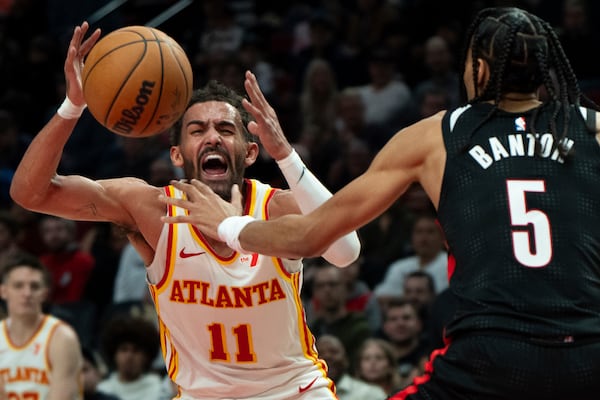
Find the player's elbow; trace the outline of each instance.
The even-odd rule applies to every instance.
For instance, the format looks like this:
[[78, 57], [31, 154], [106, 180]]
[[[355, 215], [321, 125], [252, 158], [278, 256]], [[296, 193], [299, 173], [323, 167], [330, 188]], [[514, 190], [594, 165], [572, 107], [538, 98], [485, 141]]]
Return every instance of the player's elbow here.
[[28, 184], [21, 179], [17, 179], [13, 178], [9, 190], [9, 194], [13, 202], [17, 204], [21, 207], [28, 210], [36, 211], [43, 202], [40, 190], [35, 190], [32, 185]]
[[25, 209], [29, 209], [31, 206], [31, 202], [32, 196], [29, 195], [29, 191], [21, 183], [15, 179], [13, 179], [10, 186], [9, 193], [12, 200], [17, 204]]
[[360, 242], [356, 234], [352, 233], [342, 238], [330, 246], [322, 255], [328, 262], [338, 267], [346, 267], [352, 264], [359, 258], [361, 247]]

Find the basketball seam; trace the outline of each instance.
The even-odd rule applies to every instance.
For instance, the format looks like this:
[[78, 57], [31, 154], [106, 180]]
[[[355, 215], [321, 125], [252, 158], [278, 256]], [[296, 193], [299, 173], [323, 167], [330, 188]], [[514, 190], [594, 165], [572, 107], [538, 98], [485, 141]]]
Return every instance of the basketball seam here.
[[165, 69], [164, 61], [163, 48], [162, 50], [161, 42], [158, 38], [155, 31], [151, 28], [149, 28], [152, 34], [155, 36], [158, 47], [158, 51], [160, 56], [161, 68], [160, 89], [158, 93], [158, 97], [154, 108], [151, 117], [145, 127], [142, 129], [141, 134], [143, 134], [151, 126], [154, 121], [158, 108], [160, 107], [162, 95], [164, 88], [164, 67]]
[[143, 60], [147, 52], [148, 48], [148, 43], [144, 36], [142, 36], [139, 32], [133, 31], [127, 31], [131, 32], [141, 36], [143, 40], [135, 43], [144, 43], [144, 48], [142, 53], [140, 57], [136, 63], [135, 62], [127, 75], [126, 74], [126, 79], [123, 79], [121, 84], [114, 97], [113, 98], [105, 116], [104, 123], [106, 126], [108, 123], [108, 117], [111, 113], [116, 101], [132, 75]]
[[[185, 86], [186, 88], [185, 99], [189, 99], [192, 88], [189, 87], [187, 78], [185, 80], [186, 75], [183, 66], [175, 52], [179, 49], [171, 47], [169, 48], [171, 52], [172, 54], [173, 52], [173, 57], [177, 64], [178, 65], [183, 77], [184, 77]], [[187, 56], [184, 51], [184, 57], [188, 57]], [[192, 81], [193, 83], [193, 79], [192, 77]]]

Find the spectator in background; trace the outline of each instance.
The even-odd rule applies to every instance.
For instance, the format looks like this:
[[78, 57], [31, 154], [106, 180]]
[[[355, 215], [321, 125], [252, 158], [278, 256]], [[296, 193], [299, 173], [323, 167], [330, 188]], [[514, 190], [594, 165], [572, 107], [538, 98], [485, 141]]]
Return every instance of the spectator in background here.
[[401, 299], [395, 299], [389, 303], [387, 307], [383, 312], [383, 321], [382, 330], [378, 336], [388, 341], [392, 345], [394, 352], [394, 356], [400, 376], [405, 380], [410, 377], [415, 375], [415, 370], [419, 370], [423, 357], [428, 356], [429, 344], [424, 339], [423, 322], [417, 309], [413, 304]]
[[417, 217], [413, 225], [411, 236], [411, 244], [415, 255], [402, 258], [394, 262], [389, 266], [383, 281], [373, 290], [384, 310], [388, 301], [394, 298], [399, 298], [404, 295], [403, 290], [404, 280], [409, 273], [419, 270], [428, 272], [432, 276], [435, 283], [435, 288], [438, 293], [448, 287], [447, 254], [444, 248], [444, 238], [433, 214], [425, 214]]
[[90, 275], [95, 265], [95, 261], [89, 253], [84, 252], [80, 249], [76, 239], [77, 225], [75, 221], [47, 215], [40, 220], [39, 229], [45, 249], [44, 253], [40, 255], [40, 259], [49, 270], [52, 277], [52, 289], [50, 297], [51, 303], [58, 304], [77, 302], [81, 300]]
[[335, 193], [349, 182], [357, 177], [366, 171], [372, 161], [373, 155], [367, 143], [361, 139], [353, 137], [349, 139], [347, 143], [344, 143], [341, 154], [336, 158], [331, 158], [332, 162], [329, 169], [326, 182], [328, 187]]
[[401, 377], [398, 369], [393, 346], [386, 340], [379, 338], [368, 338], [363, 344], [357, 354], [356, 369], [355, 376], [364, 381], [380, 387], [388, 396], [405, 386], [406, 380]]
[[328, 376], [335, 384], [337, 396], [339, 400], [382, 400], [386, 399], [387, 395], [380, 387], [352, 377], [350, 373], [350, 362], [344, 346], [338, 337], [334, 335], [327, 334], [318, 338], [316, 342], [316, 346], [321, 358], [327, 363], [328, 369]]
[[397, 76], [394, 60], [387, 47], [375, 47], [370, 51], [368, 64], [369, 82], [358, 87], [365, 106], [365, 123], [377, 133], [377, 137], [373, 138], [378, 148], [382, 147], [401, 126], [402, 121], [406, 120], [407, 113], [409, 113], [412, 96], [411, 90], [408, 85]]
[[[443, 109], [453, 108], [459, 105], [460, 97], [460, 80], [451, 50], [448, 44], [444, 38], [438, 35], [433, 35], [426, 40], [424, 47], [424, 69], [429, 72], [427, 78], [423, 80], [415, 87], [414, 94], [417, 98], [421, 97], [424, 92], [432, 88], [436, 88], [447, 95], [447, 105]], [[432, 115], [423, 115], [420, 119]]]
[[413, 215], [405, 206], [404, 208], [402, 201], [397, 201], [392, 204], [388, 210], [364, 226], [359, 231], [362, 244], [362, 254], [364, 261], [364, 266], [361, 270], [361, 277], [371, 288], [375, 288], [383, 279], [390, 264], [394, 261], [407, 256], [411, 254], [410, 243], [410, 227], [413, 222]]
[[10, 183], [15, 170], [20, 160], [28, 146], [31, 140], [30, 136], [21, 131], [19, 124], [15, 119], [12, 113], [6, 110], [0, 110], [0, 208], [8, 208], [11, 202], [9, 194]]
[[83, 383], [83, 400], [121, 400], [119, 397], [102, 392], [97, 389], [98, 384], [102, 378], [103, 374], [102, 374], [98, 360], [93, 350], [84, 346], [82, 349], [83, 359], [82, 375]]
[[348, 45], [353, 47], [355, 51], [362, 55], [366, 54], [384, 40], [384, 35], [387, 31], [388, 27], [397, 21], [398, 16], [398, 12], [394, 5], [390, 2], [385, 0], [356, 0], [353, 8], [349, 10], [348, 21], [345, 33], [347, 38]]
[[[359, 312], [366, 316], [372, 333], [374, 333], [380, 328], [382, 320], [378, 302], [368, 285], [360, 279], [360, 272], [362, 264], [362, 259], [358, 259], [346, 267], [340, 270], [342, 280], [345, 286], [347, 295], [346, 302], [346, 310], [350, 312]], [[314, 315], [318, 315], [321, 307], [316, 297], [313, 296], [306, 306], [307, 319], [312, 320]], [[314, 287], [313, 277], [309, 273], [305, 275], [305, 281], [310, 280]], [[321, 267], [317, 266], [309, 269], [313, 273]]]
[[18, 253], [22, 251], [18, 243], [19, 226], [17, 222], [8, 211], [0, 210], [0, 265], [3, 265], [10, 258], [17, 255]]
[[362, 312], [349, 311], [346, 305], [348, 293], [341, 269], [331, 264], [318, 265], [313, 273], [312, 283], [314, 300], [319, 306], [315, 320], [309, 322], [309, 326], [314, 336], [318, 338], [323, 335], [328, 334], [334, 335], [340, 339], [348, 353], [350, 361], [354, 359], [354, 353], [366, 338], [370, 337], [371, 333], [368, 320]]
[[300, 103], [300, 110], [304, 126], [315, 126], [327, 132], [332, 130], [336, 117], [336, 105], [338, 89], [335, 74], [329, 62], [321, 58], [314, 58], [308, 65], [307, 69], [304, 76], [302, 89], [299, 97]]
[[160, 400], [161, 377], [151, 371], [152, 362], [156, 356], [159, 349], [159, 337], [158, 332], [154, 324], [146, 319], [133, 317], [120, 316], [110, 320], [102, 335], [102, 349], [112, 373], [98, 384], [97, 390], [117, 396], [124, 400]]
[[[198, 46], [198, 50], [195, 55], [191, 60], [195, 71], [194, 76], [202, 77], [207, 76], [207, 72], [213, 64], [217, 63], [236, 53], [241, 46], [244, 33], [244, 29], [236, 22], [234, 14], [230, 8], [228, 3], [218, 0], [206, 0], [202, 2], [202, 7], [204, 14], [204, 29], [200, 36]], [[201, 87], [205, 82], [198, 83]]]
[[114, 283], [114, 289], [112, 302], [115, 304], [134, 301], [150, 301], [148, 287], [146, 281], [146, 265], [134, 247], [128, 241], [124, 247], [120, 258], [117, 272]]
[[361, 84], [366, 80], [365, 74], [366, 68], [357, 51], [349, 51], [344, 43], [339, 40], [341, 25], [329, 11], [321, 9], [317, 9], [312, 11], [308, 18], [308, 43], [291, 56], [290, 65], [293, 71], [293, 78], [295, 82], [295, 91], [300, 92], [308, 68], [311, 62], [316, 59], [326, 60], [335, 72], [339, 87]]
[[586, 0], [564, 0], [562, 3], [562, 15], [560, 24], [557, 28], [559, 39], [566, 55], [569, 57], [572, 68], [580, 81], [595, 80], [599, 80], [600, 63], [596, 57], [590, 57], [590, 49], [596, 49], [600, 47], [600, 38], [598, 34], [598, 30], [595, 26], [595, 20], [590, 18], [590, 6]]
[[430, 308], [436, 297], [435, 283], [432, 277], [427, 271], [417, 270], [407, 274], [403, 282], [403, 298], [417, 307], [424, 317], [427, 317]]
[[249, 70], [254, 73], [266, 99], [271, 102], [273, 98], [275, 90], [275, 71], [273, 65], [267, 58], [264, 50], [261, 45], [259, 35], [248, 31], [244, 36], [238, 54], [240, 62], [244, 70]]

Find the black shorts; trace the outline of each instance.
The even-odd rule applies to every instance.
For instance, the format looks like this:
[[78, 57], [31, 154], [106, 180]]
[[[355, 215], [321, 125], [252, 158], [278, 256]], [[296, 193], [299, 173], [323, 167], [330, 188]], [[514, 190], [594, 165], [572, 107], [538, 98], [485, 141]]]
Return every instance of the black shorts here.
[[462, 336], [454, 340], [445, 348], [434, 352], [426, 366], [426, 374], [414, 380], [413, 384], [390, 397], [391, 400], [600, 400], [600, 339], [588, 339], [566, 338], [566, 341], [517, 338], [500, 333], [496, 334], [487, 333], [475, 333]]

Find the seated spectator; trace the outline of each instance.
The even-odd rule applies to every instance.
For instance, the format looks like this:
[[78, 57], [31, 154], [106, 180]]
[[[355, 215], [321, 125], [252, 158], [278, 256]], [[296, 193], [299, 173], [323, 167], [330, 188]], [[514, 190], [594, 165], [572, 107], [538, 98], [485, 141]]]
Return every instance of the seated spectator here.
[[324, 335], [317, 339], [316, 345], [319, 355], [327, 363], [328, 369], [328, 377], [335, 383], [337, 396], [339, 400], [382, 400], [386, 399], [387, 395], [379, 386], [368, 383], [356, 378], [352, 377], [349, 372], [350, 363], [344, 347], [341, 341], [335, 335]]
[[[346, 309], [351, 312], [359, 312], [365, 314], [372, 332], [376, 332], [381, 327], [381, 312], [377, 300], [366, 283], [359, 278], [362, 263], [362, 259], [357, 259], [356, 261], [340, 270], [346, 289], [347, 296], [346, 303]], [[320, 305], [314, 295], [305, 306], [306, 313], [310, 318], [319, 312]]]
[[91, 255], [81, 250], [76, 239], [76, 221], [50, 216], [43, 216], [39, 225], [41, 235], [45, 250], [40, 256], [40, 260], [46, 265], [52, 276], [53, 283], [50, 302], [56, 304], [73, 303], [81, 300], [89, 277], [95, 265], [95, 261]]
[[432, 276], [425, 271], [417, 270], [408, 274], [405, 279], [403, 285], [404, 300], [405, 300], [413, 304], [418, 310], [423, 322], [423, 331], [428, 333], [428, 327], [429, 317], [432, 305], [436, 298], [435, 285]]
[[85, 347], [82, 348], [83, 360], [82, 374], [83, 380], [83, 400], [121, 400], [119, 397], [102, 392], [97, 389], [97, 386], [103, 375], [101, 371], [98, 359], [92, 349]]
[[448, 287], [447, 256], [444, 246], [444, 240], [443, 235], [436, 221], [435, 215], [429, 214], [423, 214], [416, 218], [413, 225], [411, 235], [411, 242], [415, 255], [399, 259], [390, 265], [383, 280], [374, 290], [382, 308], [385, 309], [386, 305], [391, 299], [404, 297], [403, 288], [405, 277], [410, 273], [418, 270], [425, 271], [432, 276], [435, 284], [435, 289], [438, 293]]
[[366, 338], [372, 336], [368, 321], [363, 312], [349, 311], [346, 305], [347, 296], [347, 289], [343, 277], [342, 269], [330, 264], [323, 264], [315, 268], [312, 282], [314, 299], [319, 305], [317, 318], [308, 325], [316, 338], [326, 334], [332, 334], [339, 338], [348, 352], [351, 361], [355, 352]]
[[392, 345], [396, 362], [398, 366], [398, 370], [402, 378], [406, 379], [414, 374], [414, 369], [420, 369], [423, 357], [427, 355], [430, 347], [424, 336], [423, 327], [423, 323], [417, 309], [413, 304], [401, 299], [397, 299], [390, 302], [384, 313], [382, 329], [378, 336], [386, 340]]
[[117, 396], [124, 400], [159, 400], [162, 383], [159, 375], [151, 372], [152, 363], [159, 351], [159, 337], [158, 332], [154, 324], [144, 318], [128, 317], [117, 317], [109, 322], [102, 336], [102, 349], [112, 373], [98, 384], [98, 390]]
[[17, 221], [6, 211], [0, 210], [0, 265], [2, 265], [10, 258], [22, 251], [18, 243], [19, 226]]
[[356, 371], [355, 376], [364, 381], [381, 387], [388, 396], [394, 393], [405, 386], [407, 382], [400, 374], [395, 357], [394, 349], [388, 341], [378, 338], [368, 338], [358, 352], [356, 364]]

